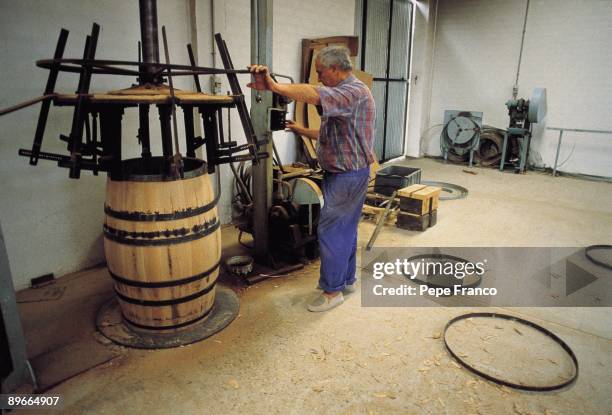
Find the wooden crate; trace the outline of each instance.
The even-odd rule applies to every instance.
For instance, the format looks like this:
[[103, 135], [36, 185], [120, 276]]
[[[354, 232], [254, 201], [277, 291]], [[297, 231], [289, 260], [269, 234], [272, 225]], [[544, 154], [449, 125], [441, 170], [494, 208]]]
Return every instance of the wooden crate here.
[[400, 202], [400, 209], [402, 212], [409, 213], [416, 215], [423, 215], [427, 214], [431, 211], [437, 210], [439, 202], [439, 196], [441, 192], [441, 187], [428, 186], [420, 184], [415, 184], [399, 190], [398, 195]]
[[403, 229], [417, 231], [424, 231], [430, 227], [434, 226], [437, 221], [437, 210], [434, 210], [424, 215], [419, 215], [398, 211], [397, 214], [396, 227]]

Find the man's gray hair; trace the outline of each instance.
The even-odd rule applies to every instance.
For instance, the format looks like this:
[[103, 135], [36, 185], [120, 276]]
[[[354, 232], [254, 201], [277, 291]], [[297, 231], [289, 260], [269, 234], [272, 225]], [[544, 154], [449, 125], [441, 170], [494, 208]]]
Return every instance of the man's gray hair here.
[[334, 66], [341, 70], [346, 71], [352, 70], [352, 64], [350, 59], [349, 52], [348, 48], [341, 46], [329, 46], [322, 49], [319, 53], [317, 57], [321, 65], [327, 68]]

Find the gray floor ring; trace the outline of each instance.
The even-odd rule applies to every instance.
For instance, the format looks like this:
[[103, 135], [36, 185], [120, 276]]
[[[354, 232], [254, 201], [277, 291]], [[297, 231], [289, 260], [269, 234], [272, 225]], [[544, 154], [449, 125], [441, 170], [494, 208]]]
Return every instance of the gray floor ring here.
[[450, 183], [433, 181], [424, 181], [422, 180], [420, 184], [431, 186], [441, 187], [442, 191], [440, 195], [440, 200], [451, 200], [465, 198], [468, 193], [468, 189], [461, 186]]

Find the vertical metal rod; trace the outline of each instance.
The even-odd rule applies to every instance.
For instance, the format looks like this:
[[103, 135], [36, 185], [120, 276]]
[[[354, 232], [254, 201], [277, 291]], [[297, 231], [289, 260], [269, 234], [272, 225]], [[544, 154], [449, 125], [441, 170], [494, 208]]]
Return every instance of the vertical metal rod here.
[[102, 145], [102, 158], [101, 162], [105, 170], [109, 172], [109, 176], [114, 180], [120, 180], [122, 171], [121, 158], [121, 152], [122, 118], [124, 110], [122, 107], [109, 106], [100, 112], [100, 137]]
[[[156, 0], [139, 0], [140, 20], [143, 60], [144, 63], [159, 63], [159, 53], [158, 34], [157, 13]], [[161, 76], [155, 77], [156, 67], [150, 66], [141, 71], [140, 80], [140, 84], [151, 83], [161, 83]]]
[[530, 149], [533, 132], [533, 126], [528, 120], [526, 121], [525, 122], [525, 128], [527, 128], [528, 134], [527, 148], [526, 153], [524, 170], [528, 169], [529, 165], [529, 160], [528, 158], [530, 153]]
[[312, 204], [308, 204], [308, 213], [309, 217], [308, 224], [308, 235], [312, 235], [313, 219]]
[[526, 160], [528, 144], [528, 135], [523, 135], [521, 140], [520, 151], [520, 156], [518, 172], [523, 174], [526, 163], [525, 160]]
[[[182, 167], [181, 158], [179, 150], [178, 129], [176, 115], [176, 100], [170, 67], [168, 66], [167, 71], [170, 92], [172, 104], [171, 105], [173, 130], [174, 148], [174, 159], [172, 163], [173, 172], [176, 169], [175, 173], [179, 173], [182, 178]], [[162, 26], [162, 34], [166, 64], [170, 65], [169, 54], [165, 26]]]
[[[255, 256], [258, 262], [263, 263], [269, 262], [270, 255], [269, 248], [269, 239], [268, 218], [269, 210], [272, 204], [272, 156], [260, 161], [258, 165], [253, 165], [254, 232], [255, 250]], [[251, 30], [251, 63], [265, 65], [272, 69], [273, 9], [273, 0], [252, 0], [252, 13]], [[257, 138], [267, 140], [265, 147], [266, 152], [271, 155], [273, 151], [268, 123], [268, 108], [272, 106], [272, 93], [265, 90], [262, 94], [263, 99], [258, 103], [255, 94], [251, 94], [251, 115], [254, 131]]]
[[[406, 86], [404, 104], [404, 113], [402, 133], [402, 137], [406, 137], [406, 129], [408, 116], [409, 94], [411, 86], [411, 81], [410, 83], [411, 76], [410, 72], [411, 64], [411, 52], [410, 48], [407, 54], [407, 58], [405, 76], [406, 80], [405, 84]], [[409, 34], [408, 45], [411, 49], [412, 41], [412, 29], [414, 21], [414, 4], [409, 2], [408, 5], [410, 11], [409, 28]], [[406, 156], [406, 140], [402, 140], [402, 147], [401, 154]], [[416, 84], [416, 78], [415, 80], [415, 86]]]
[[189, 105], [184, 105], [182, 106], [184, 117], [185, 133], [186, 149], [186, 153], [187, 157], [196, 157], [195, 150], [195, 138], [194, 123], [193, 106]]
[[[86, 67], [83, 65], [80, 72], [80, 75], [78, 84], [77, 89], [75, 92], [77, 94], [81, 94], [83, 90], [84, 86], [85, 79]], [[85, 44], [82, 58], [85, 59], [83, 60], [88, 59], [90, 49], [91, 41], [92, 40], [90, 35], [87, 35], [85, 40]]]
[[97, 147], [99, 143], [98, 138], [98, 113], [94, 111], [91, 112], [92, 120], [92, 143], [93, 141], [92, 150], [92, 158], [94, 165], [93, 174], [97, 176], [98, 174], [98, 149]]
[[205, 142], [207, 158], [208, 171], [209, 175], [215, 172], [215, 167], [218, 163], [219, 154], [218, 153], [218, 123], [216, 118], [217, 112], [214, 108], [204, 107], [200, 107], [200, 111], [202, 116], [204, 131]]
[[381, 156], [383, 160], [387, 160], [386, 153], [387, 130], [388, 118], [389, 85], [390, 68], [391, 50], [393, 16], [394, 0], [390, 1], [389, 17], [389, 21], [387, 49], [386, 76], [385, 87], [385, 95], [384, 118], [382, 152]]
[[361, 34], [362, 38], [361, 45], [361, 70], [366, 72], [365, 62], [366, 40], [367, 18], [367, 14], [368, 2], [367, 0], [363, 0], [362, 9], [362, 25]]
[[523, 28], [522, 32], [522, 36], [518, 62], [515, 83], [512, 96], [516, 100], [518, 93], [518, 84], [521, 64], [524, 44], [526, 29], [529, 7], [529, 0], [527, 0]]
[[[187, 131], [191, 131], [191, 137], [186, 137], [187, 145], [187, 157], [196, 157], [195, 148], [195, 128], [198, 128], [198, 131], [200, 131], [200, 124], [198, 121], [197, 126], [194, 122], [195, 118], [193, 114], [194, 110], [194, 107], [182, 107], [185, 114], [186, 133], [187, 135]], [[197, 66], [197, 62], [193, 50], [191, 42], [187, 47], [188, 54], [191, 66]], [[194, 74], [194, 81], [197, 92], [201, 93], [202, 91], [200, 82], [198, 74]], [[190, 7], [195, 7], [195, 3], [190, 3]], [[192, 122], [190, 126], [186, 126], [188, 122]], [[192, 113], [189, 114], [185, 111], [189, 111]]]
[[[224, 133], [223, 116], [222, 106], [217, 111], [218, 130], [219, 132], [219, 146], [221, 147], [225, 147], [226, 145]], [[228, 109], [228, 115], [229, 113], [229, 107]]]
[[521, 149], [521, 155], [520, 160], [519, 173], [524, 173], [528, 167], [528, 158], [531, 140], [532, 134], [532, 127], [528, 120], [524, 120], [523, 128], [526, 132], [523, 135], [523, 139], [522, 141], [524, 145]]
[[[193, 45], [189, 44], [187, 46], [188, 54], [191, 66], [197, 66], [196, 60], [193, 51], [192, 46]], [[197, 92], [202, 92], [201, 85], [199, 80], [199, 76], [198, 74], [194, 74], [194, 80]]]
[[[228, 142], [232, 141], [231, 122], [231, 112], [230, 114], [231, 108], [228, 108], [227, 117], [228, 138]], [[229, 91], [227, 91], [227, 95], [230, 95]]]
[[564, 130], [562, 129], [561, 128], [559, 132], [558, 143], [556, 153], [554, 166], [553, 173], [553, 177], [556, 176], [558, 161], [562, 139], [563, 134]]
[[507, 130], [504, 134], [504, 139], [502, 147], [502, 157], [501, 155], [499, 170], [502, 171], [504, 170], [507, 149], [508, 139], [508, 134]]
[[86, 115], [84, 120], [85, 134], [85, 148], [87, 149], [91, 148], [92, 139], [91, 138], [92, 133], [91, 132], [91, 128], [88, 115]]
[[162, 151], [164, 159], [171, 159], [173, 150], [172, 147], [172, 140], [171, 121], [170, 122], [171, 115], [171, 110], [168, 104], [157, 104], [158, 110], [160, 123], [162, 146]]
[[[88, 94], [93, 70], [92, 65], [83, 65], [80, 76], [77, 93], [77, 101], [73, 115], [73, 119], [68, 148], [71, 153], [70, 158], [71, 159], [69, 178], [80, 178], [80, 172], [81, 152], [83, 129], [85, 120], [87, 116], [87, 101], [84, 94]], [[86, 37], [86, 41], [84, 55], [84, 59], [93, 60], [95, 57], [100, 27], [97, 23], [93, 23], [91, 35]]]
[[281, 173], [285, 173], [285, 171], [283, 168], [283, 166], [277, 149], [275, 145], [273, 138], [271, 141], [272, 143], [273, 151]]
[[139, 112], [139, 120], [138, 137], [142, 147], [141, 157], [145, 158], [151, 158], [150, 143], [149, 120], [149, 104], [138, 104]]
[[[242, 195], [248, 204], [251, 205], [253, 204], [253, 200], [250, 194], [249, 190], [237, 171], [234, 164], [231, 158], [229, 164], [237, 184]], [[227, 142], [231, 144], [232, 140], [231, 127], [230, 108], [228, 108], [227, 117], [228, 138]], [[220, 174], [220, 167], [219, 170], [217, 174]], [[229, 96], [229, 90], [228, 93]]]

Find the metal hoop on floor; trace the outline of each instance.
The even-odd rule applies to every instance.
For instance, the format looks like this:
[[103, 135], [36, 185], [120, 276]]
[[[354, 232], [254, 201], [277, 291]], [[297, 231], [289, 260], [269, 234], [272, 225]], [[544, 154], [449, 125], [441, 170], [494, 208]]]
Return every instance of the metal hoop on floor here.
[[595, 264], [605, 268], [609, 270], [612, 270], [612, 266], [608, 263], [603, 262], [596, 259], [592, 257], [591, 252], [593, 250], [610, 250], [612, 249], [612, 245], [593, 245], [585, 248], [585, 255], [588, 260]]
[[[504, 314], [485, 312], [480, 312], [476, 313], [471, 313], [460, 315], [450, 320], [444, 328], [443, 337], [444, 344], [447, 350], [455, 360], [469, 371], [475, 374], [495, 383], [516, 389], [530, 391], [540, 391], [538, 392], [558, 390], [571, 384], [578, 378], [579, 370], [579, 365], [576, 357], [573, 351], [565, 342], [552, 332], [537, 324], [527, 320], [514, 316]], [[571, 378], [558, 384], [542, 386], [519, 384], [495, 377], [479, 370], [472, 366], [455, 353], [449, 345], [446, 338], [447, 331], [452, 325], [459, 321], [474, 317], [489, 318], [498, 318], [507, 320], [517, 322], [535, 329], [555, 341], [570, 357], [575, 367], [575, 373]]]

